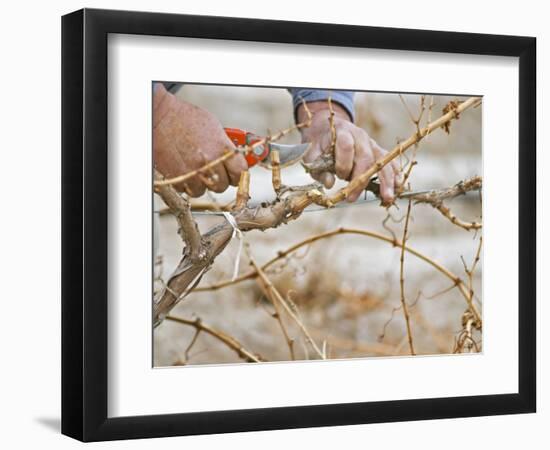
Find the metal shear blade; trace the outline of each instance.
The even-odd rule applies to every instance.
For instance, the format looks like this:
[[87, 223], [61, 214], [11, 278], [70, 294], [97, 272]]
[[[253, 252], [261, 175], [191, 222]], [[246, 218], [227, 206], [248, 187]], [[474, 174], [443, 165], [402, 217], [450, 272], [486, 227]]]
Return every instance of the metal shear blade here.
[[295, 144], [286, 144], [270, 143], [270, 151], [275, 150], [279, 152], [280, 162], [281, 165], [285, 165], [290, 164], [296, 162], [302, 158], [305, 152], [309, 147], [311, 143]]

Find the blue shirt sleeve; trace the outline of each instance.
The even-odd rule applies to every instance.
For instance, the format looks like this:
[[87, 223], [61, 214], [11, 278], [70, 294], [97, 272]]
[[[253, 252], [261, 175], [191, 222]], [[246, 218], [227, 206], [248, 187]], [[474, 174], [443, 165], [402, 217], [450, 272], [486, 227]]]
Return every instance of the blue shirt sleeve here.
[[[344, 108], [348, 113], [353, 122], [355, 118], [354, 101], [354, 91], [330, 90], [309, 89], [301, 88], [290, 88], [288, 89], [292, 96], [294, 112], [303, 101], [310, 102], [324, 100], [330, 98]], [[182, 83], [167, 82], [163, 82], [165, 88], [170, 92], [175, 94], [183, 85]]]
[[355, 119], [354, 100], [354, 92], [350, 91], [332, 90], [322, 90], [298, 88], [290, 88], [288, 89], [292, 96], [294, 111], [296, 111], [297, 107], [301, 104], [302, 100], [306, 102], [310, 102], [322, 100], [326, 100], [330, 97], [332, 101], [336, 102], [344, 108], [348, 113], [353, 121]]

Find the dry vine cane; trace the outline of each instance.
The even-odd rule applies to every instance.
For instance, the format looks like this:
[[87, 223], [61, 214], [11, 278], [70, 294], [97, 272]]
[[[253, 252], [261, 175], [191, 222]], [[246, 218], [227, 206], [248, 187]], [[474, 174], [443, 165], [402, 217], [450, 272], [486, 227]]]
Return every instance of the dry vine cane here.
[[[479, 353], [480, 349], [479, 345], [473, 338], [473, 329], [479, 329], [480, 327], [470, 310], [466, 310], [462, 317], [462, 330], [459, 334], [455, 344], [454, 353], [461, 353], [465, 351], [470, 352], [474, 351]], [[469, 302], [473, 303], [474, 298], [473, 281], [474, 272], [480, 260], [483, 240], [482, 236], [480, 236], [477, 250], [470, 268], [469, 269], [463, 257], [461, 258], [463, 263], [465, 272], [468, 278], [468, 290]]]
[[401, 245], [400, 264], [400, 287], [401, 305], [405, 321], [410, 354], [414, 356], [416, 354], [414, 348], [409, 313], [405, 293], [404, 280], [405, 282], [404, 271], [405, 245], [408, 237], [408, 232], [412, 203], [410, 199], [409, 199]]
[[187, 354], [201, 332], [204, 332], [214, 337], [236, 352], [239, 357], [248, 362], [257, 362], [266, 361], [263, 357], [248, 350], [237, 340], [233, 337], [226, 334], [204, 323], [200, 318], [192, 319], [187, 319], [168, 315], [165, 320], [167, 320], [182, 324], [191, 326], [196, 329], [196, 333], [186, 351]]
[[[273, 187], [277, 197], [270, 204], [257, 208], [247, 208], [250, 177], [248, 172], [243, 173], [232, 212], [233, 224], [223, 223], [214, 227], [201, 237], [190, 212], [189, 204], [170, 185], [183, 180], [181, 176], [165, 181], [160, 173], [155, 173], [155, 184], [156, 190], [176, 217], [180, 226], [180, 234], [185, 243], [184, 256], [163, 290], [155, 299], [154, 310], [154, 322], [157, 326], [173, 306], [196, 286], [205, 270], [210, 266], [215, 258], [225, 247], [233, 234], [235, 225], [241, 231], [272, 228], [298, 217], [308, 204], [315, 203], [328, 207], [346, 198], [349, 192], [354, 189], [353, 182], [332, 197], [327, 199], [318, 183], [302, 187], [283, 187], [281, 181], [278, 155], [274, 152], [271, 163]], [[306, 244], [333, 235], [350, 232], [378, 238], [401, 248], [402, 262], [405, 250], [426, 261], [453, 281], [453, 287], [457, 287], [467, 301], [469, 308], [467, 312], [472, 318], [468, 325], [481, 329], [481, 318], [472, 300], [472, 292], [460, 278], [424, 255], [406, 246], [406, 230], [402, 242], [364, 230], [341, 229], [315, 236], [283, 252], [260, 268], [254, 261], [254, 270], [233, 280], [197, 290], [215, 289], [258, 276], [270, 295], [273, 304], [282, 306], [303, 331], [307, 341], [321, 358], [326, 358], [326, 348], [319, 349], [299, 319], [267, 278], [263, 270], [276, 261]], [[420, 129], [419, 124], [421, 115], [415, 123], [417, 130], [416, 134], [396, 147], [356, 180], [356, 184], [368, 179], [385, 165], [439, 127], [448, 128], [450, 121], [457, 118], [461, 112], [470, 107], [480, 105], [481, 99], [472, 98], [463, 103], [454, 104], [452, 109], [435, 121]], [[416, 203], [430, 204], [441, 212], [453, 223], [466, 229], [478, 229], [480, 225], [465, 227], [463, 222], [442, 207], [442, 201], [481, 187], [481, 178], [477, 177], [444, 190], [434, 191], [414, 199]], [[238, 353], [242, 346], [233, 338], [225, 339], [222, 332], [214, 331], [213, 335], [234, 350], [246, 360], [256, 362], [263, 359], [247, 351]], [[171, 320], [193, 326], [198, 330], [192, 342], [201, 330], [200, 319], [190, 320], [167, 316]], [[414, 354], [410, 325], [407, 319], [407, 331], [410, 353]], [[293, 340], [284, 332], [293, 359]], [[289, 132], [288, 128], [267, 140], [273, 140]], [[195, 173], [214, 167], [211, 163], [199, 169]], [[293, 128], [299, 128], [310, 125], [302, 122]], [[401, 263], [401, 280], [403, 280], [403, 263]], [[414, 164], [414, 157], [407, 174]], [[405, 301], [402, 287], [402, 301]], [[405, 315], [406, 307], [405, 302], [403, 308]], [[310, 114], [307, 122], [311, 122]]]

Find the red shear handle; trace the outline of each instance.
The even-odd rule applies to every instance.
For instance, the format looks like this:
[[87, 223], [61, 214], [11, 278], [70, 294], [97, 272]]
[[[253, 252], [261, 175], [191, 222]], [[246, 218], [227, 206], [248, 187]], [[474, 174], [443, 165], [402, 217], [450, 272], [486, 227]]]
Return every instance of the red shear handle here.
[[[237, 128], [224, 128], [227, 135], [231, 140], [235, 146], [240, 147], [251, 145], [261, 140], [261, 138], [253, 134]], [[253, 166], [267, 158], [269, 151], [268, 147], [265, 145], [260, 145], [244, 155], [249, 167]]]

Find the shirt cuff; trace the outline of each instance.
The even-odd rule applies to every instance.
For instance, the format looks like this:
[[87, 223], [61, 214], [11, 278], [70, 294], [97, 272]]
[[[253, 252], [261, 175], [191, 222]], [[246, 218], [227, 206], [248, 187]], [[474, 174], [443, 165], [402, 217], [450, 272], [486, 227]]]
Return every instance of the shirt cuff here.
[[352, 121], [355, 119], [354, 102], [354, 92], [350, 91], [332, 90], [321, 90], [297, 88], [289, 88], [293, 100], [293, 104], [295, 115], [297, 107], [304, 101], [307, 102], [326, 100], [330, 97], [332, 101], [336, 102], [347, 111]]

